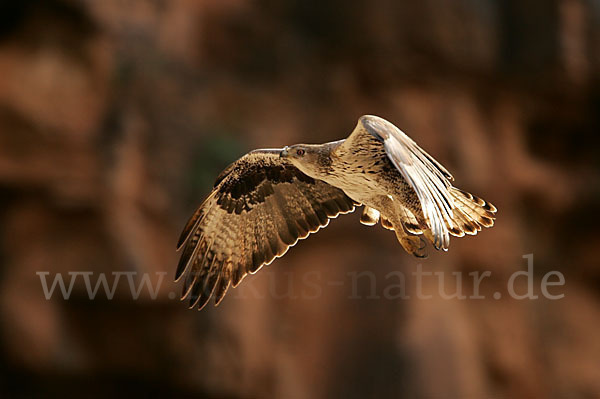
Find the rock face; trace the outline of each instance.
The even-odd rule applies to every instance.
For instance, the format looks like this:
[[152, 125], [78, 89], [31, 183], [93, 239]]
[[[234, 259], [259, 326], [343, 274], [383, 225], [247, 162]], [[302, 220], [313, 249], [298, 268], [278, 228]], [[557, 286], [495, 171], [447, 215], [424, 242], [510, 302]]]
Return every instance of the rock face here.
[[[317, 1], [255, 2], [241, 0], [90, 2], [52, 0], [0, 5], [0, 348], [1, 394], [200, 394], [218, 397], [600, 397], [600, 267], [600, 234], [595, 225], [599, 200], [600, 10], [594, 2], [582, 0], [434, 1]], [[460, 187], [480, 195], [499, 207], [497, 226], [474, 237], [452, 240], [449, 253], [436, 253], [420, 264], [405, 254], [389, 231], [359, 225], [358, 215], [344, 216], [232, 291], [219, 308], [192, 312], [176, 299], [181, 286], [171, 283], [177, 259], [174, 247], [179, 230], [221, 169], [248, 149], [343, 138], [351, 131], [359, 115], [377, 114], [397, 124], [452, 171]], [[512, 299], [507, 289], [512, 274], [528, 267], [527, 254], [533, 254], [532, 284], [538, 299]], [[57, 290], [47, 301], [42, 281], [50, 288], [57, 274], [74, 283], [68, 301]], [[566, 284], [548, 287], [558, 300], [545, 298], [540, 288], [548, 271], [562, 272]], [[103, 275], [115, 295], [107, 295], [100, 284], [94, 301], [87, 294]], [[128, 283], [139, 284], [145, 276], [156, 291], [141, 288], [138, 299]], [[524, 276], [514, 279], [516, 293], [526, 293], [529, 284]], [[490, 272], [476, 292], [473, 277]], [[479, 299], [447, 298], [456, 292]]]

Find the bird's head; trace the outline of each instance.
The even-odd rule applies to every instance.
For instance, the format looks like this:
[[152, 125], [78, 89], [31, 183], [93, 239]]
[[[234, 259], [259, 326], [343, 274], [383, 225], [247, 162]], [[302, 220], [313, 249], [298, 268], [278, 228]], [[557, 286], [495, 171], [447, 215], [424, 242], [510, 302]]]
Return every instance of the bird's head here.
[[315, 178], [320, 179], [327, 173], [331, 163], [331, 158], [330, 156], [332, 148], [331, 143], [324, 144], [300, 144], [284, 147], [279, 156], [286, 159], [308, 176]]

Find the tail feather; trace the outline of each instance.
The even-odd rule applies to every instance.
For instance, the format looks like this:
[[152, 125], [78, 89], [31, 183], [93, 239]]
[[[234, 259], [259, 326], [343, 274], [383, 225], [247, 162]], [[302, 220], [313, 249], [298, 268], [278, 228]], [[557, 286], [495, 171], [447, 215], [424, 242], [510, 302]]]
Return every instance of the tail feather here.
[[453, 187], [451, 190], [453, 197], [478, 214], [482, 216], [486, 216], [490, 218], [495, 218], [495, 213], [497, 212], [497, 208], [492, 204], [468, 192]]
[[481, 228], [477, 223], [470, 219], [468, 215], [463, 212], [460, 208], [456, 208], [453, 210], [454, 214], [454, 220], [458, 222], [459, 227], [465, 234], [470, 235], [476, 235]]
[[497, 209], [494, 205], [468, 192], [452, 187], [449, 191], [453, 198], [455, 207], [453, 210], [454, 216], [453, 221], [457, 226], [448, 226], [450, 233], [456, 236], [462, 236], [465, 234], [474, 235], [484, 227], [488, 228], [493, 226], [495, 220]]

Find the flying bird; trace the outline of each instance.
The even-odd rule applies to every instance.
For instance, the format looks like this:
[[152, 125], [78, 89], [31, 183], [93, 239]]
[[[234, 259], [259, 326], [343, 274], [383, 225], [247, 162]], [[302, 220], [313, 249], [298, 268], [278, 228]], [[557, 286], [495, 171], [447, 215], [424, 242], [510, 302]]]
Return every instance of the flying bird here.
[[328, 225], [330, 219], [353, 211], [359, 206], [364, 206], [360, 221], [369, 226], [380, 221], [383, 227], [394, 231], [400, 244], [408, 253], [421, 258], [427, 256], [426, 240], [436, 249], [448, 250], [450, 236], [474, 235], [484, 227], [492, 227], [497, 209], [491, 203], [453, 186], [453, 177], [444, 167], [393, 124], [377, 116], [366, 115], [360, 118], [356, 127], [347, 139], [321, 144], [299, 144], [277, 149], [262, 149], [252, 151], [230, 165], [217, 177], [213, 190], [185, 225], [177, 247], [183, 250], [176, 272], [176, 281], [184, 276], [182, 299], [189, 299], [189, 308], [203, 308], [214, 294], [216, 306], [220, 303], [230, 285], [236, 287], [248, 273], [252, 274], [282, 255], [298, 241]]

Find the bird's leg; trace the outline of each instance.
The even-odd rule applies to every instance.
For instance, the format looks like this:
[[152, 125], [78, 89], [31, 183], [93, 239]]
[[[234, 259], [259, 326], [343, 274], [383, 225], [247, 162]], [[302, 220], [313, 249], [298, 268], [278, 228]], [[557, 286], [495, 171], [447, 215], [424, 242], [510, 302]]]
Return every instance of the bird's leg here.
[[392, 198], [385, 197], [380, 199], [381, 203], [381, 207], [378, 209], [385, 210], [381, 215], [382, 225], [388, 229], [391, 227], [394, 231], [399, 242], [406, 251], [416, 257], [423, 258], [427, 258], [426, 244], [424, 240], [419, 236], [412, 234], [405, 229], [402, 217], [403, 213], [400, 203], [396, 203]]
[[399, 202], [392, 200], [392, 207], [395, 211], [390, 219], [399, 242], [406, 251], [416, 257], [425, 258], [428, 256], [426, 248], [426, 241], [420, 236], [410, 233], [405, 227], [403, 220], [406, 219], [403, 207]]
[[[432, 245], [435, 245], [435, 237], [434, 237], [432, 232], [431, 229], [428, 228], [423, 230], [423, 234]], [[435, 248], [438, 249], [440, 248]]]
[[401, 222], [398, 224], [394, 221], [392, 221], [397, 238], [399, 242], [406, 251], [416, 257], [421, 258], [425, 258], [428, 256], [426, 248], [426, 243], [421, 236], [411, 235], [410, 233], [406, 232]]

